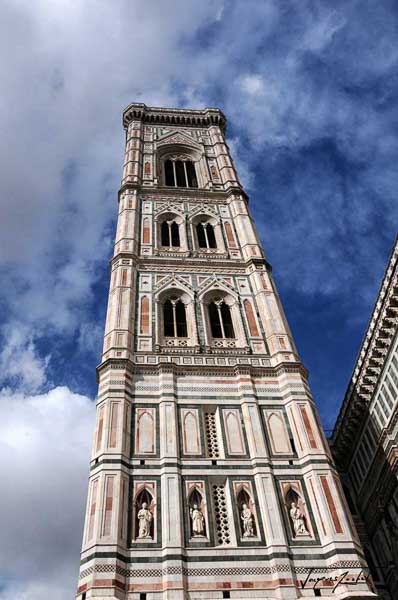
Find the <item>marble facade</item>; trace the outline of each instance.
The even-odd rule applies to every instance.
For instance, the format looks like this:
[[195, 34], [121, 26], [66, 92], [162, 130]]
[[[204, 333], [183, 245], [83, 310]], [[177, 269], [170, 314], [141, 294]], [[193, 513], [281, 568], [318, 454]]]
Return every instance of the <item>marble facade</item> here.
[[114, 254], [111, 263], [111, 279], [102, 359], [98, 369], [99, 391], [77, 599], [194, 600], [215, 598], [270, 599], [314, 597], [354, 599], [375, 597], [364, 556], [341, 487], [308, 384], [308, 374], [300, 360], [280, 303], [270, 267], [261, 245], [225, 139], [226, 118], [219, 109], [194, 110], [150, 108], [142, 104], [130, 104], [123, 113], [126, 142]]

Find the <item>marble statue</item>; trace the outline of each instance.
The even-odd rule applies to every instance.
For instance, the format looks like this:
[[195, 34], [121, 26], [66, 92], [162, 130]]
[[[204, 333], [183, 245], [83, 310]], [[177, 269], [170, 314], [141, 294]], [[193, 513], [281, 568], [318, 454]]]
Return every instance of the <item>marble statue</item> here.
[[254, 535], [253, 524], [253, 516], [251, 511], [247, 504], [243, 504], [242, 507], [241, 517], [243, 524], [243, 537], [253, 537]]
[[145, 501], [142, 506], [137, 515], [139, 524], [139, 531], [138, 538], [141, 539], [147, 538], [151, 538], [151, 523], [153, 519], [153, 515]]
[[309, 533], [306, 528], [303, 514], [301, 512], [294, 502], [291, 502], [290, 516], [293, 522], [293, 524], [295, 535], [301, 535], [306, 534], [308, 535]]
[[190, 509], [190, 514], [192, 522], [192, 529], [194, 537], [204, 536], [204, 518], [203, 514], [199, 508], [197, 504], [193, 504], [193, 508]]

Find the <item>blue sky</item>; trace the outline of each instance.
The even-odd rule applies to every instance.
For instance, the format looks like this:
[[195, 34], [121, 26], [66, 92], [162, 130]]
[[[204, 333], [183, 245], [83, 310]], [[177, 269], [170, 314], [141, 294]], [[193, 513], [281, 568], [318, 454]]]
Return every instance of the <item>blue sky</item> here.
[[107, 295], [108, 261], [112, 248], [123, 152], [122, 109], [133, 100], [156, 106], [221, 107], [229, 118], [228, 139], [240, 177], [249, 194], [251, 206], [303, 362], [310, 371], [310, 382], [325, 428], [333, 427], [397, 230], [398, 147], [397, 124], [398, 5], [392, 1], [258, 1], [173, 0], [93, 2], [5, 0], [0, 10], [1, 139], [0, 302], [0, 453], [7, 492], [1, 497], [0, 599], [36, 600], [46, 595], [50, 585], [57, 581], [59, 600], [73, 596], [81, 535], [89, 450], [94, 417], [95, 367], [99, 359]]

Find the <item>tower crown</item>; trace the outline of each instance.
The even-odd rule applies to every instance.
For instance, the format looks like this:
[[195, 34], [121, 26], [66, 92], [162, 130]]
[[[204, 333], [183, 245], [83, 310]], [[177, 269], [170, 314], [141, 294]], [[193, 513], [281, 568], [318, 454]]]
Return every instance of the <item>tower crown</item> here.
[[218, 125], [224, 134], [225, 133], [227, 120], [222, 111], [218, 108], [210, 107], [203, 109], [186, 109], [172, 108], [150, 107], [143, 103], [132, 103], [123, 110], [123, 125], [126, 130], [131, 120], [141, 120], [147, 123], [169, 125], [189, 126], [198, 127], [208, 127], [212, 125]]
[[211, 192], [223, 192], [238, 191], [243, 194], [225, 138], [226, 118], [218, 108], [192, 109], [150, 107], [140, 103], [132, 103], [123, 111], [123, 123], [126, 133], [126, 150], [122, 186], [143, 186], [154, 189], [162, 188], [165, 193], [173, 193], [174, 188], [184, 188], [190, 195], [194, 189], [199, 197], [204, 190]]

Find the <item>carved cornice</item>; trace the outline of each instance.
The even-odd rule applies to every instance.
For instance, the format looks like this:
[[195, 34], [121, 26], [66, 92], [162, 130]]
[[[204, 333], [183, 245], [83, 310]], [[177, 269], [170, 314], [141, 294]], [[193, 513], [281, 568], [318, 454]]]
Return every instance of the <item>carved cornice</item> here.
[[201, 110], [193, 109], [161, 108], [163, 107], [149, 107], [142, 103], [132, 103], [123, 110], [123, 126], [126, 130], [131, 121], [136, 120], [140, 120], [147, 124], [170, 125], [174, 125], [186, 127], [200, 127], [219, 126], [224, 134], [226, 127], [227, 119], [221, 110], [217, 108], [206, 108]]
[[374, 308], [366, 330], [347, 391], [335, 425], [331, 440], [331, 446], [336, 459], [343, 464], [349, 459], [351, 450], [361, 429], [361, 425], [368, 413], [368, 408], [373, 398], [385, 361], [393, 340], [397, 332], [398, 318], [398, 237], [397, 237], [382, 281]]
[[109, 262], [110, 268], [121, 259], [129, 259], [133, 260], [133, 265], [140, 271], [164, 271], [169, 272], [172, 270], [184, 272], [203, 273], [218, 271], [230, 274], [246, 274], [248, 268], [252, 266], [257, 267], [265, 266], [268, 272], [272, 271], [271, 265], [263, 258], [231, 259], [224, 255], [212, 255], [211, 268], [209, 265], [209, 255], [203, 255], [196, 257], [187, 255], [187, 253], [182, 253], [176, 256], [171, 253], [166, 255], [161, 253], [148, 256], [140, 256], [125, 251], [121, 251], [112, 257]]
[[[271, 366], [267, 367], [248, 364], [222, 365], [191, 365], [177, 364], [174, 362], [161, 362], [154, 364], [138, 364], [127, 358], [109, 358], [97, 366], [97, 383], [101, 373], [113, 369], [118, 369], [126, 371], [132, 376], [136, 375], [160, 373], [163, 372], [171, 372], [177, 375], [196, 374], [199, 372], [203, 375], [207, 373], [210, 375], [217, 375], [234, 376], [243, 375], [276, 377], [282, 374], [288, 374], [299, 373], [306, 382], [309, 375], [307, 369], [299, 362], [288, 362], [280, 363], [276, 366]], [[208, 357], [212, 357], [211, 353]]]
[[159, 200], [173, 199], [183, 201], [188, 201], [191, 203], [207, 201], [212, 203], [217, 202], [224, 202], [232, 196], [237, 200], [249, 202], [249, 199], [246, 193], [240, 185], [236, 184], [225, 190], [217, 189], [191, 188], [176, 188], [165, 186], [145, 186], [141, 184], [128, 182], [123, 184], [119, 189], [118, 194], [118, 202], [123, 193], [138, 193], [140, 197], [150, 196], [148, 199]]

